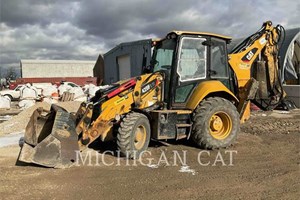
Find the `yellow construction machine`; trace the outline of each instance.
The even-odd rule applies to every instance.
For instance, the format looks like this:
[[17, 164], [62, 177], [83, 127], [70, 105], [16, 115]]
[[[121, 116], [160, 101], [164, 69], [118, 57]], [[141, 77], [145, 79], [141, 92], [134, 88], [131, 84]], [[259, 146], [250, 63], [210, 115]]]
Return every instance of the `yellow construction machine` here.
[[278, 67], [278, 44], [284, 31], [283, 27], [279, 25], [275, 27], [268, 20], [258, 31], [244, 40], [229, 53], [227, 47], [232, 38], [216, 34], [202, 32], [172, 31], [165, 38], [154, 43], [154, 50], [151, 65], [143, 69], [145, 73], [140, 76], [118, 82], [105, 89], [97, 91], [96, 96], [92, 98], [90, 102], [82, 103], [76, 114], [69, 113], [56, 105], [52, 105], [50, 112], [38, 109], [34, 112], [26, 128], [23, 144], [19, 157], [22, 162], [39, 164], [43, 166], [60, 168], [72, 165], [76, 158], [76, 151], [84, 149], [97, 139], [104, 141], [115, 140], [120, 154], [129, 158], [134, 158], [140, 155], [148, 147], [150, 140], [167, 140], [192, 139], [200, 148], [211, 149], [225, 148], [233, 144], [239, 131], [240, 123], [250, 118], [250, 100], [263, 109], [272, 109], [284, 98]]

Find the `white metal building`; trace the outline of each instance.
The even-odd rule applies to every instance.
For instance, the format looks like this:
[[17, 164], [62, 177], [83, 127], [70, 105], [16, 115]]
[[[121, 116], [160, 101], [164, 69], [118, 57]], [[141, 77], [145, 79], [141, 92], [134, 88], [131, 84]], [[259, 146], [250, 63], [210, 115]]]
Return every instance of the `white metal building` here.
[[21, 73], [21, 77], [24, 78], [35, 78], [56, 77], [93, 77], [93, 69], [95, 65], [96, 61], [69, 60], [21, 60], [20, 63]]

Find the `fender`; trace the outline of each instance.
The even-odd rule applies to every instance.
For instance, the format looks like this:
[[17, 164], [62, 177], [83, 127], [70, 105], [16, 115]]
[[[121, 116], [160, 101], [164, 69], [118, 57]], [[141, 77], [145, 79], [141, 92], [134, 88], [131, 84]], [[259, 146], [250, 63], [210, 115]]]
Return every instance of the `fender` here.
[[220, 81], [212, 80], [210, 81], [206, 81], [201, 83], [197, 86], [193, 92], [193, 93], [187, 104], [187, 108], [193, 110], [197, 107], [202, 100], [210, 94], [214, 93], [219, 92], [225, 93], [237, 102], [239, 102], [239, 101], [235, 95], [222, 83]]

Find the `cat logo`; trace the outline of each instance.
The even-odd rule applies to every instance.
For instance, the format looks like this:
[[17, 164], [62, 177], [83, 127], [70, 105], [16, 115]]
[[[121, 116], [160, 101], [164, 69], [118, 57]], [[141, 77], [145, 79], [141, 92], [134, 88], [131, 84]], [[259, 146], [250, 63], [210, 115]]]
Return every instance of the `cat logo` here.
[[250, 52], [246, 55], [246, 58], [250, 61], [254, 54], [252, 51], [248, 51]]
[[242, 59], [242, 61], [247, 63], [250, 62], [253, 57], [257, 51], [259, 49], [256, 48], [254, 48], [250, 50]]

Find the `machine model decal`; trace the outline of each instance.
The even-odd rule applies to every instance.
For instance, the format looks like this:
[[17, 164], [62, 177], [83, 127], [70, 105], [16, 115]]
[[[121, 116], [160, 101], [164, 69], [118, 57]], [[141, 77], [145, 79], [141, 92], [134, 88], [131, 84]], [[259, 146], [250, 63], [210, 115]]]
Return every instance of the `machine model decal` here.
[[142, 87], [141, 91], [141, 95], [142, 95], [153, 89], [156, 85], [156, 81], [158, 80], [155, 79], [153, 80], [147, 84]]

